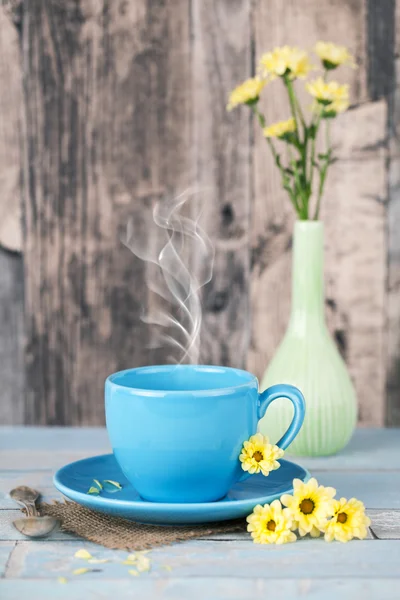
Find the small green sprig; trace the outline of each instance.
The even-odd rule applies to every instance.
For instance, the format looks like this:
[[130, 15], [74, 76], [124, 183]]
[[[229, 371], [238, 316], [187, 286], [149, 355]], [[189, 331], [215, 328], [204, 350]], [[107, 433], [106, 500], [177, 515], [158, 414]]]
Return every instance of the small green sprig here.
[[93, 479], [93, 485], [88, 489], [87, 494], [94, 495], [99, 495], [103, 490], [110, 493], [114, 493], [118, 492], [122, 490], [122, 485], [118, 482], [111, 480], [105, 480], [101, 481], [97, 479]]

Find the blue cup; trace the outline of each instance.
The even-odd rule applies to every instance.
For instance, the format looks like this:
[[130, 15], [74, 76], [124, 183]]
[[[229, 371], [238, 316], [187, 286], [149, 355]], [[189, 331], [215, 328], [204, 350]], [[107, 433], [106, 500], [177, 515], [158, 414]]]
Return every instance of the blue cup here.
[[305, 412], [305, 401], [300, 391], [291, 385], [279, 384], [259, 393], [257, 378], [246, 371], [218, 366], [166, 365], [144, 367], [117, 372], [108, 377], [105, 384], [106, 425], [115, 457], [124, 474], [143, 499], [162, 503], [193, 503], [217, 501], [224, 497], [232, 486], [249, 475], [242, 470], [239, 458], [243, 442], [257, 432], [258, 421], [262, 418], [271, 402], [280, 397], [288, 398], [294, 406], [293, 420], [278, 444], [283, 450], [293, 441], [302, 426]]

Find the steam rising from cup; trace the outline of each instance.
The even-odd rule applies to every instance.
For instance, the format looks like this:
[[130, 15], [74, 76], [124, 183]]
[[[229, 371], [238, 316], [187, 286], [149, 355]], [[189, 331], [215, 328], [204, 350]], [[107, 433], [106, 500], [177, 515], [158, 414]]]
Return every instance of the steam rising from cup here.
[[153, 212], [147, 211], [140, 220], [131, 218], [128, 223], [126, 239], [122, 240], [124, 244], [134, 255], [156, 267], [148, 270], [146, 282], [150, 290], [162, 300], [159, 308], [152, 309], [143, 319], [148, 324], [158, 326], [159, 332], [157, 345], [169, 346], [173, 353], [169, 358], [172, 362], [198, 364], [200, 353], [200, 336], [202, 316], [200, 289], [212, 279], [214, 248], [208, 236], [198, 223], [199, 213], [195, 220], [183, 213], [189, 199], [199, 192], [195, 190], [187, 189], [176, 197], [163, 199], [155, 204]]

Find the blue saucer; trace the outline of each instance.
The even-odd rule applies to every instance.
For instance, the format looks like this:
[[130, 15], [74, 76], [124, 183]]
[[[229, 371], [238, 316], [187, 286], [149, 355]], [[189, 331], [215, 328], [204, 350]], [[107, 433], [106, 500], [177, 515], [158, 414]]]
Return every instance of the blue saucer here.
[[[196, 524], [234, 519], [245, 517], [251, 513], [255, 505], [269, 503], [283, 494], [292, 492], [292, 482], [295, 477], [307, 482], [310, 476], [307, 470], [287, 460], [280, 460], [281, 466], [278, 470], [272, 471], [267, 478], [261, 474], [251, 476], [246, 480], [233, 486], [225, 497], [221, 501], [207, 503], [173, 504], [149, 502], [141, 499], [137, 492], [124, 476], [113, 455], [108, 454], [73, 462], [57, 471], [53, 480], [57, 489], [68, 498], [92, 510], [143, 523], [163, 525], [173, 525]], [[88, 495], [86, 492], [93, 483], [93, 478], [100, 480], [108, 479], [119, 482], [122, 486], [122, 491], [114, 493], [102, 491], [99, 496]]]

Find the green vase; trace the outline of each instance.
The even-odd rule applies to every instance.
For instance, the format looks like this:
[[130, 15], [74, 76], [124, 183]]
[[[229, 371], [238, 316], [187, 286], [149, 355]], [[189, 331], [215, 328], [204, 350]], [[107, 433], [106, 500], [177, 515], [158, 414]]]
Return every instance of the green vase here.
[[[355, 392], [346, 367], [326, 326], [324, 315], [323, 267], [323, 224], [318, 221], [299, 221], [295, 223], [293, 253], [292, 290], [292, 308], [288, 328], [280, 345], [265, 373], [261, 385], [262, 390], [276, 383], [290, 383], [300, 388], [306, 399], [306, 416], [302, 429], [287, 451], [292, 454], [303, 456], [317, 456], [334, 454], [345, 446], [349, 440], [356, 424], [357, 406]], [[293, 411], [291, 404], [283, 398], [274, 402], [269, 408], [267, 416], [260, 423], [260, 431], [274, 442], [278, 440], [286, 429], [292, 417]]]

